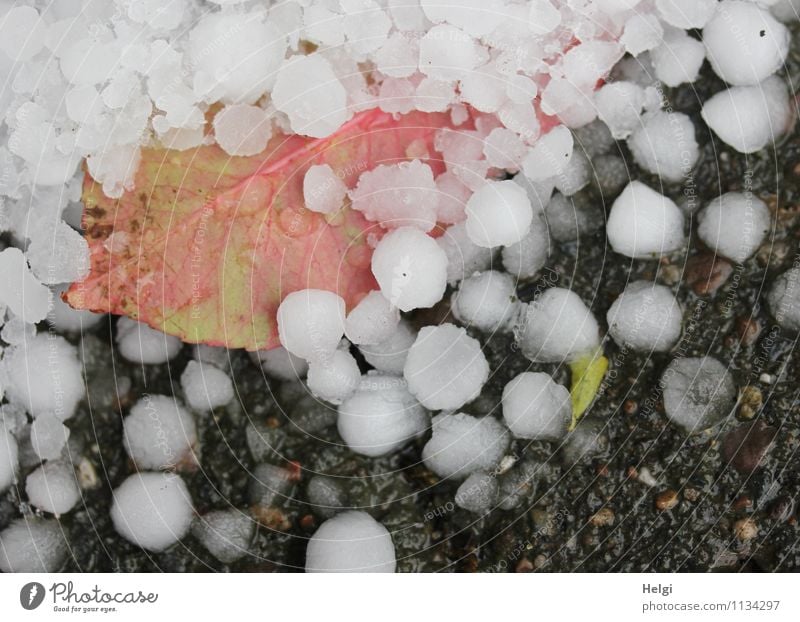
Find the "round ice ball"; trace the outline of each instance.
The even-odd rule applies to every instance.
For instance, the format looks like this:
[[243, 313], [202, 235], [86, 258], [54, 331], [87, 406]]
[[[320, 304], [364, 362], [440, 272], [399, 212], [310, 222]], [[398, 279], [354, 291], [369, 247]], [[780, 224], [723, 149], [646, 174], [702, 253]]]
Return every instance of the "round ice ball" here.
[[447, 256], [433, 238], [416, 228], [410, 227], [401, 227], [385, 235], [380, 241], [374, 251], [372, 258], [372, 271], [381, 289], [382, 293], [392, 305], [403, 311], [431, 307], [441, 300], [447, 285]]
[[451, 309], [456, 319], [463, 324], [488, 332], [509, 330], [518, 308], [515, 281], [509, 274], [491, 270], [476, 274], [462, 281], [458, 290], [451, 299]]
[[516, 278], [521, 279], [533, 279], [545, 265], [550, 252], [550, 237], [546, 220], [537, 214], [532, 221], [529, 232], [517, 243], [503, 248], [502, 253], [502, 264], [506, 271]]
[[35, 417], [45, 413], [51, 413], [61, 420], [65, 420], [73, 415], [79, 402], [84, 396], [84, 387], [81, 364], [78, 359], [76, 348], [62, 337], [54, 337], [45, 333], [40, 333], [36, 337], [6, 351], [1, 363], [7, 375], [6, 394], [10, 402], [18, 404]]
[[194, 420], [191, 414], [179, 404], [175, 398], [161, 395], [146, 395], [132, 407], [130, 413], [123, 421], [124, 446], [128, 454], [139, 469], [163, 469], [175, 467], [190, 458], [192, 449], [197, 444], [197, 435]]
[[780, 326], [792, 331], [800, 332], [800, 268], [796, 267], [781, 274], [775, 281], [767, 296], [767, 300], [770, 311]]
[[635, 258], [657, 258], [661, 255], [680, 249], [684, 242], [684, 216], [680, 209], [671, 200], [638, 181], [631, 181], [614, 202], [606, 225], [607, 237], [613, 249], [620, 254]]
[[64, 447], [69, 439], [70, 431], [58, 418], [51, 414], [47, 413], [39, 416], [34, 420], [31, 426], [30, 435], [31, 446], [38, 457], [44, 460], [54, 459], [60, 456]]
[[683, 113], [658, 111], [652, 114], [647, 115], [627, 141], [637, 163], [648, 171], [659, 176], [666, 181], [677, 182], [689, 176], [700, 155], [698, 143], [695, 138], [694, 125], [689, 117]]
[[193, 509], [190, 495], [184, 482], [178, 475], [165, 473], [142, 472], [130, 476], [114, 491], [111, 512], [112, 521], [117, 532], [131, 542], [145, 549], [155, 552], [162, 551], [181, 539], [189, 530], [193, 516]]
[[15, 480], [18, 467], [18, 446], [15, 439], [4, 427], [0, 426], [0, 493], [4, 492]]
[[720, 254], [738, 263], [743, 263], [757, 251], [769, 232], [771, 220], [769, 210], [766, 204], [751, 193], [729, 192], [710, 202], [699, 214], [698, 234], [705, 244]]
[[699, 358], [677, 358], [669, 364], [661, 378], [660, 383], [663, 389], [665, 411], [668, 418], [674, 423], [692, 433], [698, 433], [718, 423], [731, 413], [736, 399], [736, 387], [732, 377], [724, 365], [714, 358], [708, 356]]
[[117, 320], [116, 329], [116, 342], [122, 356], [127, 360], [134, 363], [151, 364], [160, 364], [172, 359], [179, 353], [182, 343], [177, 337], [165, 334], [150, 327], [126, 317], [121, 317]]
[[409, 350], [416, 338], [417, 333], [406, 319], [401, 319], [389, 337], [377, 344], [372, 345], [362, 344], [359, 349], [366, 361], [376, 369], [383, 372], [402, 375]]
[[0, 533], [0, 570], [9, 573], [56, 572], [59, 568], [67, 555], [67, 544], [64, 537], [63, 528], [57, 520], [27, 517], [15, 520], [4, 530]]
[[251, 156], [259, 153], [265, 149], [272, 134], [271, 120], [269, 113], [260, 107], [246, 104], [231, 104], [216, 114], [213, 121], [214, 135], [219, 146], [228, 154], [232, 156]]
[[516, 331], [516, 338], [524, 355], [532, 361], [536, 362], [559, 363], [573, 360], [596, 349], [599, 345], [599, 326], [591, 311], [575, 292], [562, 288], [549, 288], [525, 308], [521, 322]]
[[510, 440], [506, 428], [492, 416], [478, 418], [462, 413], [444, 413], [432, 418], [432, 436], [423, 449], [422, 458], [428, 468], [442, 478], [452, 478], [462, 479], [477, 471], [494, 471], [508, 448]]
[[196, 520], [192, 527], [192, 533], [215, 558], [224, 563], [231, 564], [247, 554], [255, 531], [255, 520], [247, 513], [234, 508], [227, 510], [216, 510], [209, 512]]
[[421, 329], [409, 351], [403, 371], [410, 392], [429, 410], [456, 409], [478, 397], [489, 375], [489, 366], [477, 340], [469, 336], [464, 329], [451, 324], [446, 323], [438, 326], [428, 326]]
[[210, 364], [203, 364], [196, 361], [189, 361], [181, 376], [181, 385], [187, 404], [193, 409], [199, 412], [206, 412], [223, 406], [229, 403], [234, 397], [234, 388], [230, 377], [222, 370]]
[[755, 3], [742, 0], [725, 0], [719, 3], [716, 13], [703, 29], [703, 41], [706, 47], [708, 59], [716, 74], [731, 85], [752, 85], [760, 82], [778, 70], [784, 62], [788, 54], [791, 38], [789, 30], [772, 16], [769, 11]]
[[491, 267], [495, 249], [482, 247], [475, 244], [468, 235], [465, 222], [461, 222], [447, 228], [442, 235], [436, 241], [447, 257], [447, 280], [450, 285], [456, 285], [459, 281], [475, 272], [483, 271]]
[[677, 342], [681, 335], [682, 319], [682, 311], [678, 302], [669, 288], [649, 281], [636, 281], [628, 284], [624, 290], [611, 306], [607, 314], [610, 335], [621, 346], [627, 346], [637, 350], [652, 352], [667, 351]]
[[376, 345], [390, 338], [395, 331], [400, 318], [399, 312], [383, 295], [380, 291], [371, 291], [348, 314], [345, 323], [345, 335], [352, 343], [357, 344]]
[[344, 333], [345, 317], [345, 302], [340, 296], [330, 291], [315, 289], [306, 289], [291, 293], [285, 297], [278, 309], [277, 317], [279, 336], [282, 345], [291, 353], [307, 360], [326, 360], [337, 348]]
[[304, 201], [307, 208], [312, 211], [324, 214], [330, 214], [338, 211], [342, 206], [347, 192], [347, 188], [343, 181], [328, 164], [310, 166], [304, 177], [303, 184]]
[[294, 355], [282, 346], [278, 346], [269, 350], [262, 350], [252, 353], [253, 358], [267, 375], [278, 380], [289, 381], [302, 379], [306, 375], [308, 368], [308, 364], [304, 359]]
[[311, 362], [308, 369], [307, 384], [309, 389], [315, 397], [329, 402], [333, 404], [339, 404], [350, 396], [357, 388], [361, 378], [361, 374], [356, 360], [348, 350], [340, 349], [333, 353], [326, 362]]
[[307, 547], [305, 572], [394, 572], [396, 566], [395, 551], [391, 536], [387, 529], [368, 514], [360, 511], [347, 511], [337, 515], [323, 523], [310, 539]]
[[775, 143], [788, 129], [794, 116], [793, 104], [784, 81], [779, 76], [771, 76], [758, 85], [733, 87], [715, 94], [703, 105], [701, 116], [710, 128], [727, 144], [742, 153], [753, 153]]
[[572, 409], [569, 391], [563, 386], [557, 383], [547, 373], [531, 372], [523, 372], [507, 383], [503, 390], [502, 401], [503, 418], [514, 437], [539, 440], [559, 440], [565, 436], [572, 418]]
[[62, 461], [48, 461], [27, 476], [26, 481], [26, 493], [31, 504], [38, 509], [58, 515], [68, 512], [77, 504], [81, 496], [73, 466], [69, 463]]
[[337, 424], [340, 435], [352, 451], [369, 456], [378, 456], [387, 454], [397, 449], [426, 430], [429, 423], [428, 414], [408, 390], [405, 380], [391, 375], [371, 373], [362, 378], [357, 390], [339, 406]]
[[455, 504], [468, 511], [478, 513], [482, 513], [490, 511], [496, 504], [498, 500], [500, 489], [497, 479], [493, 474], [478, 472], [474, 472], [458, 487], [455, 497]]
[[524, 189], [518, 184], [510, 180], [494, 182], [488, 182], [473, 194], [467, 202], [466, 211], [466, 230], [470, 238], [476, 245], [487, 248], [512, 245], [523, 239], [530, 229], [533, 213], [530, 201]]

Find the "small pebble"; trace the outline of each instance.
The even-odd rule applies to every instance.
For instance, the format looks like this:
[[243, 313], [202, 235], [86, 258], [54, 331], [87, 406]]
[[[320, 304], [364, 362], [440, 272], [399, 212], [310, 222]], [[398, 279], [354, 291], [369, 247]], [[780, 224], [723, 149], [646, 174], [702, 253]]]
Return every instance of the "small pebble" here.
[[671, 510], [677, 506], [679, 499], [678, 493], [672, 489], [668, 489], [659, 493], [658, 493], [655, 499], [655, 506], [660, 511], [667, 511]]

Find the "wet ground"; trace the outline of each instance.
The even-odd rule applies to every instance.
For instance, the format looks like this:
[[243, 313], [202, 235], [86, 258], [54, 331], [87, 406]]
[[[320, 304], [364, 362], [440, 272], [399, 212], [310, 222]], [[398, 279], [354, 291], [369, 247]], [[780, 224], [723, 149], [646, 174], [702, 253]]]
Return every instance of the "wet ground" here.
[[[201, 442], [201, 467], [185, 474], [198, 513], [233, 507], [252, 511], [260, 523], [250, 554], [229, 567], [216, 561], [192, 535], [162, 554], [150, 555], [116, 535], [109, 517], [110, 493], [132, 470], [121, 442], [122, 412], [144, 393], [180, 394], [179, 376], [190, 354], [189, 348], [168, 365], [143, 368], [127, 364], [110, 348], [112, 328], [105, 324], [79, 341], [84, 358], [90, 399], [71, 421], [72, 443], [81, 446], [91, 468], [82, 475], [97, 482], [85, 492], [84, 505], [61, 519], [71, 547], [70, 571], [262, 571], [302, 569], [306, 539], [325, 517], [307, 502], [306, 487], [313, 474], [327, 475], [348, 507], [366, 508], [393, 533], [400, 571], [788, 571], [800, 569], [800, 530], [795, 502], [800, 499], [800, 360], [797, 337], [779, 328], [762, 303], [773, 278], [800, 260], [800, 132], [796, 129], [774, 150], [745, 157], [714, 140], [699, 118], [700, 102], [724, 86], [706, 70], [697, 84], [665, 93], [671, 106], [694, 118], [703, 155], [691, 181], [663, 189], [678, 202], [686, 202], [685, 189], [692, 187], [698, 207], [725, 191], [749, 189], [768, 203], [775, 217], [775, 229], [757, 255], [741, 267], [715, 258], [694, 238], [686, 251], [661, 262], [632, 261], [607, 249], [601, 222], [615, 196], [590, 187], [575, 198], [590, 223], [578, 241], [556, 247], [540, 280], [519, 286], [523, 301], [550, 284], [573, 288], [587, 302], [603, 325], [607, 309], [629, 280], [648, 279], [672, 286], [685, 309], [683, 338], [670, 354], [648, 357], [604, 343], [611, 366], [596, 402], [564, 444], [516, 442], [509, 452], [517, 462], [500, 479], [507, 506], [480, 518], [454, 506], [455, 483], [442, 483], [418, 461], [425, 438], [394, 456], [378, 459], [361, 458], [343, 447], [335, 429], [335, 413], [290, 386], [267, 380], [244, 352], [229, 353], [239, 399], [227, 408], [197, 419]], [[666, 421], [657, 380], [672, 357], [711, 354], [730, 367], [741, 395], [738, 408], [723, 424], [691, 438]], [[510, 337], [494, 337], [485, 344], [493, 375], [482, 396], [463, 410], [472, 414], [498, 413], [499, 396], [506, 381], [525, 369], [547, 370], [568, 385], [568, 369], [530, 363], [516, 350]], [[300, 475], [284, 493], [253, 507], [250, 489], [256, 465], [265, 463], [285, 467]], [[19, 506], [9, 494], [0, 503], [0, 529], [19, 513]], [[658, 188], [659, 181], [639, 171], [623, 144], [619, 146], [632, 175]], [[800, 59], [795, 48], [787, 74], [795, 86], [800, 79]]]

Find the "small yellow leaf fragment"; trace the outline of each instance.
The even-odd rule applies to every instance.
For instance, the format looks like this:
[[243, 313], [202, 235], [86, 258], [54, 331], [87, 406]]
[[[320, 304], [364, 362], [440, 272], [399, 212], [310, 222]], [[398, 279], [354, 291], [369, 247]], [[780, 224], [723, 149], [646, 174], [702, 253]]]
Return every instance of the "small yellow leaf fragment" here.
[[571, 386], [570, 391], [573, 415], [570, 431], [574, 428], [594, 399], [606, 373], [609, 363], [608, 359], [604, 356], [602, 348], [598, 348], [597, 350], [570, 363], [571, 375]]

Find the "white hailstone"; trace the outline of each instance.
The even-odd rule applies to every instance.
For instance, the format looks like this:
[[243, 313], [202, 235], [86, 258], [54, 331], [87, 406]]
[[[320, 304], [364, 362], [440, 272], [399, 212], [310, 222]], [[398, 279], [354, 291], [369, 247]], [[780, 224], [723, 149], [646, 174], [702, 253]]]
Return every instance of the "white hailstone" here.
[[373, 290], [362, 299], [348, 314], [345, 321], [345, 335], [351, 343], [358, 345], [374, 345], [384, 342], [391, 337], [396, 330], [401, 317], [399, 312], [378, 290]]
[[110, 147], [96, 153], [90, 153], [86, 159], [86, 166], [93, 179], [101, 183], [103, 191], [110, 198], [120, 198], [125, 190], [133, 189], [134, 176], [141, 159], [141, 151], [139, 147], [134, 145], [124, 145], [115, 147]]
[[337, 349], [329, 359], [323, 362], [310, 362], [309, 367], [307, 381], [308, 388], [315, 397], [334, 404], [339, 404], [352, 395], [358, 386], [361, 378], [361, 374], [356, 360], [349, 351], [342, 349]]
[[759, 85], [735, 87], [719, 92], [704, 103], [701, 113], [702, 118], [715, 133], [727, 144], [742, 153], [754, 153], [775, 142], [788, 128], [793, 117], [793, 107], [786, 85], [779, 76], [771, 76]]
[[476, 513], [485, 513], [492, 509], [497, 503], [499, 497], [500, 487], [495, 476], [489, 473], [475, 472], [470, 475], [459, 487], [456, 492], [455, 499], [456, 505], [468, 511]]
[[465, 210], [467, 202], [472, 193], [469, 187], [465, 185], [457, 175], [449, 170], [438, 176], [435, 181], [438, 194], [436, 221], [440, 223], [447, 224], [455, 224], [464, 221], [466, 217]]
[[0, 254], [0, 272], [3, 276], [3, 286], [0, 290], [0, 305], [5, 305], [16, 315], [28, 323], [37, 323], [46, 317], [51, 299], [51, 292], [31, 272], [25, 257], [18, 248], [5, 248]]
[[428, 19], [435, 23], [446, 22], [457, 26], [475, 36], [487, 35], [500, 25], [507, 15], [504, 11], [502, 0], [463, 0], [443, 2], [439, 0], [420, 0], [419, 3]]
[[533, 220], [528, 234], [519, 242], [510, 246], [506, 246], [502, 251], [502, 264], [506, 271], [516, 278], [525, 280], [534, 278], [545, 265], [550, 251], [550, 239], [547, 224], [541, 216], [537, 215]]
[[180, 352], [182, 344], [179, 338], [165, 334], [144, 324], [126, 317], [120, 317], [116, 324], [116, 342], [121, 355], [127, 360], [134, 363], [149, 364], [160, 364], [172, 359]]
[[598, 81], [606, 77], [613, 67], [625, 53], [621, 44], [615, 41], [606, 41], [598, 39], [592, 39], [584, 41], [568, 50], [564, 55], [562, 61], [562, 67], [565, 79], [571, 84], [584, 92], [595, 87]]
[[461, 323], [485, 332], [504, 331], [511, 330], [511, 324], [518, 310], [514, 277], [508, 274], [491, 270], [481, 273], [477, 273], [461, 282], [458, 291], [454, 293], [450, 303], [454, 317]]
[[224, 406], [234, 398], [234, 388], [230, 377], [222, 370], [212, 365], [204, 365], [194, 360], [188, 362], [181, 376], [181, 385], [186, 402], [194, 411], [203, 412]]
[[331, 46], [337, 46], [342, 44], [345, 38], [344, 29], [344, 16], [329, 9], [324, 6], [315, 4], [310, 6], [306, 6], [303, 10], [304, 37], [313, 43]]
[[113, 501], [110, 513], [116, 531], [127, 540], [149, 551], [161, 552], [185, 536], [190, 528], [193, 516], [192, 502], [188, 489], [179, 475], [165, 473], [141, 472], [130, 476], [113, 492]]
[[495, 128], [488, 134], [484, 140], [484, 144], [483, 151], [487, 161], [491, 166], [514, 171], [518, 170], [522, 159], [527, 155], [528, 148], [515, 132], [505, 128]]
[[230, 364], [230, 352], [226, 347], [218, 346], [213, 346], [202, 344], [194, 344], [192, 348], [192, 356], [194, 360], [206, 365], [211, 365], [223, 370], [228, 368]]
[[340, 5], [345, 14], [344, 23], [344, 28], [349, 47], [357, 53], [362, 54], [373, 52], [382, 46], [385, 42], [392, 25], [391, 19], [379, 5], [372, 0], [339, 0]]
[[254, 11], [249, 13], [229, 12], [206, 13], [190, 32], [185, 61], [194, 69], [194, 93], [209, 102], [221, 100], [226, 103], [254, 103], [272, 84], [274, 75], [284, 58], [286, 47], [286, 37], [270, 20], [264, 21], [264, 12]]
[[418, 63], [418, 51], [416, 41], [407, 37], [400, 33], [394, 33], [375, 54], [376, 68], [384, 75], [396, 78], [404, 78], [413, 75], [416, 71]]
[[89, 273], [89, 255], [88, 244], [81, 234], [64, 222], [59, 220], [48, 232], [33, 236], [25, 254], [34, 275], [42, 282], [49, 285], [64, 283], [69, 283], [83, 279]]
[[47, 413], [53, 414], [62, 421], [72, 416], [84, 394], [84, 387], [81, 364], [77, 356], [77, 349], [63, 338], [42, 333], [5, 352], [2, 362], [7, 376], [6, 395], [10, 402], [24, 408], [34, 417]]
[[387, 5], [394, 24], [397, 29], [401, 31], [407, 31], [422, 32], [426, 31], [430, 24], [419, 4], [420, 3], [410, 3], [406, 0], [388, 0]]
[[46, 36], [46, 24], [35, 8], [27, 6], [14, 6], [10, 8], [6, 6], [6, 13], [0, 17], [0, 50], [4, 53], [13, 61], [28, 61], [38, 54], [44, 44]]
[[265, 149], [272, 134], [271, 121], [267, 112], [260, 107], [246, 104], [232, 104], [225, 107], [214, 116], [213, 124], [215, 141], [227, 153], [232, 156], [249, 156], [257, 154]]
[[540, 182], [533, 182], [523, 173], [519, 173], [511, 179], [516, 183], [525, 189], [531, 203], [532, 208], [535, 214], [541, 215], [545, 210], [555, 187], [555, 183], [553, 178], [549, 178]]
[[[156, 30], [170, 31], [180, 25], [186, 8], [184, 0], [135, 0], [127, 6], [127, 14], [134, 22], [145, 24]], [[216, 4], [231, 4], [230, 0], [216, 0]]]
[[[675, 87], [681, 84], [694, 82], [698, 78], [701, 67], [705, 58], [705, 48], [702, 42], [689, 36], [683, 31], [678, 31], [665, 37], [664, 42], [649, 53], [654, 69], [656, 77], [667, 86]], [[712, 0], [713, 5], [717, 0]]]
[[620, 42], [624, 45], [626, 52], [634, 56], [638, 56], [643, 52], [651, 50], [660, 44], [663, 40], [664, 30], [659, 19], [656, 15], [640, 13], [632, 16], [625, 22], [623, 34], [620, 38]]
[[524, 355], [532, 361], [546, 363], [560, 363], [564, 361], [571, 361], [595, 350], [599, 345], [599, 326], [591, 311], [575, 292], [562, 288], [550, 288], [525, 308], [521, 324], [517, 331], [517, 340]]
[[507, 99], [505, 92], [505, 85], [500, 75], [493, 71], [490, 65], [479, 68], [464, 76], [459, 82], [460, 100], [479, 111], [489, 113], [497, 112], [503, 105]]
[[0, 533], [0, 570], [7, 573], [56, 572], [66, 557], [68, 549], [60, 523], [56, 520], [33, 517], [16, 519]]
[[634, 82], [620, 81], [606, 84], [593, 95], [599, 118], [607, 125], [613, 137], [618, 140], [627, 138], [641, 123], [640, 118], [644, 104], [644, 89]]
[[524, 189], [510, 179], [504, 181], [488, 182], [470, 197], [466, 207], [466, 229], [471, 240], [477, 245], [487, 248], [512, 245], [520, 241], [528, 232], [532, 223], [533, 211], [530, 201]]
[[400, 448], [409, 441], [423, 433], [429, 425], [429, 417], [427, 412], [409, 392], [405, 380], [396, 376], [378, 373], [370, 373], [361, 378], [356, 391], [339, 405], [337, 424], [339, 434], [351, 450], [360, 454], [373, 457], [388, 454]]
[[26, 492], [29, 502], [39, 510], [59, 515], [70, 511], [78, 502], [81, 496], [76, 477], [72, 464], [64, 461], [48, 461], [26, 477]]
[[698, 433], [720, 422], [731, 413], [736, 400], [736, 387], [732, 377], [724, 365], [714, 358], [708, 356], [700, 358], [679, 358], [672, 361], [667, 367], [660, 380], [663, 391], [664, 408], [668, 419], [691, 433]]
[[336, 212], [340, 209], [347, 194], [347, 188], [343, 181], [328, 164], [310, 166], [304, 177], [303, 184], [304, 201], [306, 208], [314, 212], [328, 214]]
[[562, 174], [572, 157], [574, 145], [574, 140], [572, 134], [566, 126], [559, 125], [539, 139], [522, 162], [522, 171], [531, 182], [541, 182]]
[[510, 440], [506, 429], [496, 418], [489, 416], [478, 418], [462, 413], [451, 414], [444, 413], [432, 418], [432, 436], [423, 449], [422, 458], [426, 466], [440, 477], [462, 479], [477, 471], [494, 471], [506, 452]]
[[363, 213], [368, 220], [379, 223], [386, 228], [409, 226], [418, 228], [424, 231], [430, 231], [436, 223], [436, 215], [438, 194], [431, 167], [418, 159], [389, 165], [380, 165], [369, 171], [364, 172], [359, 178], [357, 185], [350, 194], [352, 201], [352, 208]]
[[677, 342], [681, 335], [682, 319], [681, 307], [669, 288], [647, 281], [635, 281], [628, 284], [611, 306], [607, 314], [610, 335], [622, 347], [627, 346], [637, 350], [652, 352], [667, 351]]
[[293, 56], [281, 66], [271, 95], [272, 101], [276, 109], [288, 115], [291, 128], [295, 133], [318, 138], [326, 137], [336, 131], [348, 118], [350, 114], [347, 107], [347, 92], [335, 73], [330, 62], [319, 54]]
[[367, 513], [359, 511], [345, 511], [324, 522], [309, 540], [306, 553], [305, 572], [375, 572], [394, 573], [396, 566], [395, 548], [389, 531]]
[[461, 222], [446, 229], [443, 235], [437, 238], [436, 242], [445, 253], [447, 257], [447, 280], [450, 285], [454, 285], [467, 276], [476, 272], [485, 270], [491, 267], [495, 249], [477, 245], [473, 242], [468, 233], [466, 223]]
[[787, 23], [800, 20], [800, 0], [778, 0], [772, 4], [771, 9], [774, 16], [782, 22]]
[[106, 316], [101, 313], [94, 313], [90, 311], [74, 309], [61, 299], [61, 293], [69, 287], [65, 285], [57, 286], [51, 288], [52, 294], [52, 303], [46, 319], [49, 324], [59, 332], [68, 333], [78, 333], [90, 330], [101, 322]]
[[632, 152], [637, 163], [650, 172], [659, 176], [666, 181], [677, 182], [685, 178], [699, 159], [699, 147], [695, 138], [694, 125], [689, 117], [682, 113], [657, 111], [644, 117], [642, 125], [635, 130], [628, 140], [628, 145]]
[[506, 384], [502, 396], [502, 407], [503, 419], [513, 435], [518, 438], [555, 441], [564, 437], [572, 420], [572, 408], [569, 390], [555, 382], [551, 376], [545, 373], [523, 372]]
[[308, 364], [304, 359], [294, 355], [281, 345], [277, 347], [269, 350], [263, 350], [255, 352], [254, 356], [265, 373], [269, 376], [278, 380], [289, 381], [302, 379], [307, 374]]
[[277, 317], [279, 336], [282, 345], [291, 353], [307, 360], [324, 360], [336, 350], [344, 333], [345, 315], [345, 302], [340, 296], [330, 291], [315, 289], [307, 289], [294, 292], [285, 297], [278, 308]]
[[0, 425], [0, 493], [4, 492], [15, 480], [18, 467], [18, 446], [16, 441], [12, 434], [6, 430], [4, 426]]
[[551, 0], [531, 0], [528, 18], [528, 26], [534, 35], [545, 35], [553, 31], [561, 22], [562, 17], [560, 12], [553, 4]]
[[800, 268], [793, 268], [780, 275], [775, 281], [767, 296], [767, 300], [770, 311], [777, 321], [779, 325], [789, 330], [800, 332]]
[[614, 251], [633, 258], [657, 258], [661, 255], [680, 249], [684, 242], [684, 216], [680, 209], [671, 200], [638, 181], [631, 181], [613, 204], [606, 226], [608, 239]]
[[138, 401], [131, 409], [129, 414], [123, 421], [123, 440], [126, 451], [139, 469], [159, 469], [172, 468], [189, 458], [193, 449], [197, 442], [197, 434], [194, 420], [191, 414], [179, 404], [175, 398], [162, 395], [147, 395]]
[[454, 26], [447, 24], [432, 27], [420, 40], [419, 49], [419, 65], [420, 71], [429, 77], [442, 80], [457, 80], [469, 75], [471, 71], [486, 61], [488, 56], [486, 50], [475, 41], [469, 34]]
[[209, 512], [196, 520], [192, 527], [192, 533], [214, 557], [222, 563], [231, 564], [247, 554], [255, 532], [255, 522], [248, 513], [235, 509], [228, 510], [217, 510]]
[[708, 60], [717, 75], [732, 85], [754, 85], [764, 80], [780, 68], [788, 55], [791, 38], [789, 30], [772, 16], [769, 11], [755, 3], [742, 0], [724, 0], [719, 3], [715, 16], [703, 27], [703, 41], [706, 47]]
[[33, 421], [30, 431], [30, 439], [32, 448], [37, 456], [43, 460], [50, 460], [59, 457], [70, 436], [70, 429], [63, 425], [60, 419], [50, 413], [46, 413], [39, 416]]
[[415, 227], [401, 227], [386, 234], [379, 242], [373, 253], [371, 263], [372, 271], [381, 289], [382, 294], [396, 307], [403, 311], [431, 307], [441, 300], [447, 285], [447, 256], [434, 239]]
[[589, 184], [592, 178], [592, 166], [589, 160], [582, 151], [575, 151], [563, 171], [558, 175], [554, 179], [556, 189], [565, 196], [569, 197], [574, 195]]
[[713, 16], [717, 8], [718, 0], [656, 0], [656, 7], [660, 15], [668, 24], [684, 30], [703, 28]]
[[709, 248], [738, 263], [743, 263], [755, 253], [765, 238], [770, 228], [771, 220], [769, 210], [765, 203], [750, 193], [731, 192], [711, 201], [699, 214], [698, 235]]
[[366, 361], [376, 369], [383, 372], [394, 374], [402, 374], [409, 349], [416, 339], [416, 332], [405, 319], [401, 319], [395, 329], [387, 339], [377, 344], [360, 344], [359, 349]]
[[429, 410], [452, 410], [457, 409], [479, 396], [482, 388], [489, 376], [489, 366], [478, 341], [468, 335], [464, 328], [447, 323], [436, 326], [426, 326], [420, 330], [414, 343], [409, 350], [403, 372], [410, 392]]
[[[456, 100], [456, 94], [454, 88], [454, 83], [425, 77], [419, 83], [416, 88], [414, 99], [414, 105], [416, 109], [425, 112], [446, 112]], [[451, 108], [451, 112], [455, 109]]]

